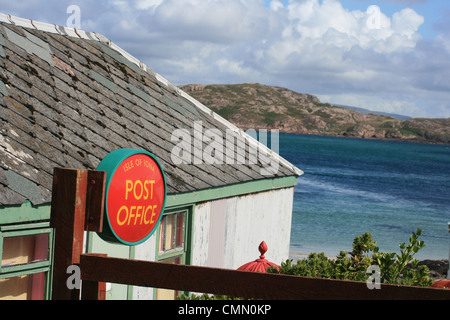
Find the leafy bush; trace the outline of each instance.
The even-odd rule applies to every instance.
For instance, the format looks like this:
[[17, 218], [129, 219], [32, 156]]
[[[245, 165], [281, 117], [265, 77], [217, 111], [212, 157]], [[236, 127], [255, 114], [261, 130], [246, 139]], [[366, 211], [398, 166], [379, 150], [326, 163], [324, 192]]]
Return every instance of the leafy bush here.
[[380, 268], [381, 283], [421, 286], [429, 286], [434, 282], [428, 275], [429, 270], [427, 266], [418, 266], [418, 260], [413, 257], [419, 250], [425, 246], [423, 241], [417, 240], [421, 234], [421, 230], [417, 228], [417, 232], [411, 235], [408, 244], [403, 243], [399, 244], [400, 254], [393, 253], [379, 252], [376, 241], [373, 241], [373, 236], [369, 233], [365, 233], [361, 236], [354, 237], [353, 246], [353, 251], [349, 252], [343, 251], [334, 259], [329, 259], [322, 253], [311, 253], [307, 259], [298, 260], [296, 264], [293, 264], [293, 260], [287, 260], [281, 264], [280, 270], [273, 269], [269, 269], [268, 272], [299, 276], [361, 281], [365, 281], [373, 274], [367, 273], [368, 266], [376, 266]]
[[181, 294], [177, 299], [178, 300], [187, 300], [202, 301], [209, 300], [207, 301], [214, 300], [247, 300], [249, 299], [237, 298], [239, 297], [234, 297], [223, 295], [217, 295], [203, 294], [197, 295], [193, 294], [189, 295], [185, 294]]

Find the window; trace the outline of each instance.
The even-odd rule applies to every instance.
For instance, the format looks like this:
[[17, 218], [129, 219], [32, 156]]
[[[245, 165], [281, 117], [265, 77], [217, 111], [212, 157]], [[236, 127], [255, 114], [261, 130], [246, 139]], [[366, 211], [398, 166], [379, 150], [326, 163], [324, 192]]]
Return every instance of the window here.
[[15, 300], [42, 300], [48, 298], [48, 291], [49, 274], [51, 267], [52, 245], [52, 229], [46, 224], [33, 224], [29, 225], [0, 226], [0, 299]]
[[162, 255], [169, 253], [172, 251], [176, 252], [184, 249], [185, 223], [184, 224], [186, 212], [182, 211], [176, 213], [164, 215], [161, 221], [159, 236], [159, 254]]
[[[190, 244], [190, 224], [192, 208], [188, 207], [175, 210], [167, 210], [165, 211], [158, 229], [157, 254], [157, 261], [172, 264], [189, 264]], [[174, 300], [179, 294], [179, 292], [171, 290], [157, 289], [156, 292], [156, 300]]]

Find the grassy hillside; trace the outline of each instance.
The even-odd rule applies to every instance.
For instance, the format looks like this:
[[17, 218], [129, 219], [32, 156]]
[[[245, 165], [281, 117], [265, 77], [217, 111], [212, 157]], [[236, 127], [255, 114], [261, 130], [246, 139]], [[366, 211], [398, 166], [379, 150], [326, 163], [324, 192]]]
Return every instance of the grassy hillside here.
[[251, 83], [244, 84], [222, 85], [190, 85], [180, 86], [180, 88], [205, 105], [242, 129], [278, 129], [282, 132], [292, 133], [365, 138], [406, 140], [413, 141], [441, 143], [450, 143], [450, 119], [415, 119], [401, 120], [388, 116], [372, 114], [366, 114], [343, 107], [321, 102], [318, 98], [312, 95], [299, 93], [283, 88]]

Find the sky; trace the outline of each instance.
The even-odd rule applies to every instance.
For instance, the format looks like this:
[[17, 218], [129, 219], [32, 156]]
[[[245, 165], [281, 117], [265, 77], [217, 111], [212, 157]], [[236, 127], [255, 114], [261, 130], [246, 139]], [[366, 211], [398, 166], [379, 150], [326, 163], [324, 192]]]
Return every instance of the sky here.
[[[257, 83], [284, 87], [298, 92], [316, 95], [323, 102], [360, 107], [376, 111], [390, 112], [415, 117], [450, 118], [450, 1], [444, 0], [206, 0], [95, 0], [32, 0], [10, 1], [0, 0], [0, 12], [20, 17], [66, 26], [78, 25], [81, 29], [102, 34], [175, 85], [192, 84], [218, 84]], [[79, 7], [79, 15], [70, 9], [71, 4]]]

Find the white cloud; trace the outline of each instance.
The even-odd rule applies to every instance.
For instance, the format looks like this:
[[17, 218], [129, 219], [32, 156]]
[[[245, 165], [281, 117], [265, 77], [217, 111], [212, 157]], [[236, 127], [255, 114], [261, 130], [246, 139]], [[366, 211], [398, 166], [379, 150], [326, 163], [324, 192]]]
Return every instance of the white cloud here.
[[277, 0], [272, 0], [270, 3], [270, 8], [275, 11], [277, 11], [283, 8], [284, 8], [284, 7], [283, 3]]
[[252, 41], [252, 39], [263, 36], [266, 32], [270, 32], [271, 20], [269, 12], [261, 5], [262, 1], [248, 0], [173, 0], [165, 0], [156, 6], [152, 6], [152, 10], [146, 12], [142, 12], [138, 18], [141, 24], [148, 30], [156, 30], [163, 37], [180, 40], [184, 39], [218, 43], [228, 43], [236, 41]]
[[407, 38], [412, 38], [416, 36], [416, 33], [421, 25], [424, 23], [424, 18], [418, 14], [414, 10], [407, 8], [400, 11], [401, 12], [396, 12], [393, 16], [393, 29], [400, 34], [409, 37]]
[[158, 6], [162, 4], [163, 0], [137, 0], [136, 3], [136, 8], [142, 10], [149, 10], [147, 9], [155, 10]]
[[413, 47], [419, 38], [417, 31], [424, 20], [421, 16], [410, 9], [406, 9], [394, 15], [392, 20], [382, 13], [379, 7], [374, 5], [368, 7], [367, 12], [355, 11], [350, 11], [344, 8], [338, 0], [324, 0], [322, 4], [315, 0], [307, 0], [299, 2], [293, 2], [288, 6], [289, 14], [289, 24], [283, 33], [286, 38], [291, 37], [286, 41], [294, 41], [298, 44], [307, 38], [316, 39], [318, 43], [326, 47], [344, 47], [348, 49], [355, 45], [365, 49], [372, 49], [378, 52], [389, 52], [406, 49]]
[[436, 37], [436, 41], [442, 45], [449, 54], [450, 54], [450, 34], [449, 36], [443, 35], [442, 34]]

